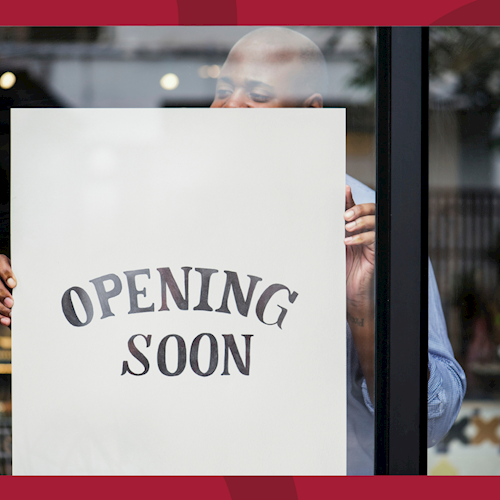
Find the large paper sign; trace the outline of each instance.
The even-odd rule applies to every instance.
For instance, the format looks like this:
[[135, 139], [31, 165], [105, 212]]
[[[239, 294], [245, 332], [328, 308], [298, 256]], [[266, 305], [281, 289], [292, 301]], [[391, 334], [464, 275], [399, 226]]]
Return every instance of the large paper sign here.
[[13, 473], [20, 474], [201, 475], [328, 475], [345, 473], [346, 427], [344, 188], [345, 182], [345, 110], [338, 109], [217, 110], [213, 109], [98, 110], [80, 109], [21, 109], [12, 111], [12, 263], [18, 280], [13, 317]]

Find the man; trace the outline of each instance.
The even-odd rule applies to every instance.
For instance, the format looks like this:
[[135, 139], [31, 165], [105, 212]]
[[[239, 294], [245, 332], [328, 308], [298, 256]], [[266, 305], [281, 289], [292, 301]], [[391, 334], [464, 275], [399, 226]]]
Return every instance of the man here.
[[[373, 191], [348, 176], [346, 190], [346, 211], [344, 215], [347, 235], [345, 239], [347, 266], [346, 284], [347, 304], [347, 344], [348, 474], [373, 474], [373, 451], [374, 337], [375, 197]], [[211, 108], [308, 107], [321, 108], [327, 79], [325, 61], [319, 48], [305, 36], [291, 30], [282, 28], [264, 28], [252, 32], [244, 37], [232, 48], [218, 78], [215, 97]], [[431, 269], [429, 283], [429, 423], [428, 444], [432, 445], [445, 435], [458, 413], [465, 389], [464, 373], [454, 359], [448, 339], [436, 283]], [[10, 325], [10, 312], [13, 302], [10, 290], [17, 285], [8, 258], [0, 256], [0, 322]]]

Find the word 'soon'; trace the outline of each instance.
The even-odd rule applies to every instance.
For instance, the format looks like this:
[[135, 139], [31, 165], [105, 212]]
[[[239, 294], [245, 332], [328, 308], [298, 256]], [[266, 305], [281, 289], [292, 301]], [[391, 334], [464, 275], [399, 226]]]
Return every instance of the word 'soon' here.
[[[163, 375], [171, 377], [177, 376], [183, 373], [187, 364], [187, 351], [186, 343], [181, 335], [171, 334], [164, 337], [159, 343], [157, 351], [157, 365], [159, 370]], [[219, 350], [216, 337], [209, 333], [201, 333], [192, 342], [189, 351], [189, 363], [192, 370], [197, 376], [206, 377], [211, 375], [216, 371], [219, 360]], [[242, 358], [235, 341], [234, 336], [230, 335], [221, 335], [224, 339], [224, 366], [221, 375], [230, 375], [229, 368], [230, 354], [240, 374], [249, 375], [250, 369], [250, 343], [252, 335], [242, 335], [245, 343], [245, 362]], [[135, 334], [128, 340], [128, 348], [133, 357], [141, 363], [142, 371], [132, 371], [127, 360], [123, 362], [121, 375], [129, 374], [139, 376], [147, 374], [150, 369], [150, 362], [144, 351], [151, 346], [152, 335]], [[203, 360], [205, 365], [209, 367], [205, 370], [200, 369], [200, 362], [199, 358], [200, 344], [204, 338], [209, 342], [209, 349], [207, 359]], [[173, 349], [176, 360], [175, 366], [167, 366], [167, 349]], [[142, 339], [140, 348], [137, 344], [138, 339]]]

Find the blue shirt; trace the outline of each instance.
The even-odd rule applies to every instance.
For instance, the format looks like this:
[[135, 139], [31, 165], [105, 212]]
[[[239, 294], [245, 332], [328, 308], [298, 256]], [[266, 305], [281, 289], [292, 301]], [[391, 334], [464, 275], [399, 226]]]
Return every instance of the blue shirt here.
[[[448, 431], [457, 417], [466, 389], [466, 381], [464, 372], [454, 357], [452, 348], [448, 338], [444, 316], [434, 273], [430, 264], [429, 269], [429, 330], [428, 363], [430, 374], [428, 385], [428, 430], [427, 443], [428, 447], [435, 445]], [[374, 468], [374, 411], [369, 397], [365, 380], [362, 373], [349, 325], [347, 323], [347, 474], [352, 475], [372, 475]], [[346, 183], [351, 186], [353, 197], [356, 204], [375, 203], [375, 192], [350, 176], [346, 176]]]

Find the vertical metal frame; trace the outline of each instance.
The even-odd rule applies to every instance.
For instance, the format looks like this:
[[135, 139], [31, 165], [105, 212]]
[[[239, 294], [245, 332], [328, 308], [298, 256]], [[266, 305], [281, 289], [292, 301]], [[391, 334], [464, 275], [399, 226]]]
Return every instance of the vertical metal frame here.
[[376, 312], [375, 461], [375, 474], [426, 474], [427, 414], [428, 290], [428, 33], [428, 28], [377, 28], [377, 134], [377, 189]]

